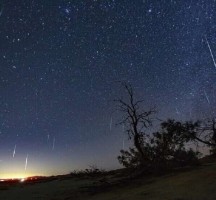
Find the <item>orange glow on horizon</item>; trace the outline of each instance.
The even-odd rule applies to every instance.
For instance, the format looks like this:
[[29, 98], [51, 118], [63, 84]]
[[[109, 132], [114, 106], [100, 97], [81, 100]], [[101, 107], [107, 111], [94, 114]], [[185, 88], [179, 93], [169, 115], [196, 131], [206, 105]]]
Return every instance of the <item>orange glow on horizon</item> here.
[[36, 176], [33, 174], [21, 174], [13, 173], [15, 174], [12, 173], [10, 174], [6, 174], [0, 175], [0, 179], [24, 179], [29, 177]]

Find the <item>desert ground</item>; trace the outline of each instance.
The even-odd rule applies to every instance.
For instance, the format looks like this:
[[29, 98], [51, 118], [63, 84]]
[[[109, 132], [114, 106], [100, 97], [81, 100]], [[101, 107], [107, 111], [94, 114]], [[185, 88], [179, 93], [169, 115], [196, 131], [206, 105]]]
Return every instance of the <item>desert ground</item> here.
[[79, 176], [74, 176], [72, 175], [56, 177], [34, 183], [26, 182], [22, 182], [11, 185], [5, 183], [1, 183], [0, 188], [0, 199], [3, 200], [47, 200], [82, 200], [86, 199], [95, 200], [144, 200], [144, 199], [153, 200], [212, 200], [216, 199], [216, 163], [212, 163], [192, 168], [187, 168], [183, 170], [169, 173], [165, 175], [149, 176], [145, 176], [133, 179], [129, 178], [125, 179], [125, 177], [121, 175], [121, 170], [94, 176], [85, 175]]

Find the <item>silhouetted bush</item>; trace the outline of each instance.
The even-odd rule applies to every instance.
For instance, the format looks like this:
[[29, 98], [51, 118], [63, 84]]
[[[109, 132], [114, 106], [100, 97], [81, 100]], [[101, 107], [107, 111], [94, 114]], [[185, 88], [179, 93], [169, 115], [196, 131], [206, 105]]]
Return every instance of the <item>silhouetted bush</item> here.
[[99, 169], [97, 166], [93, 165], [90, 165], [89, 168], [88, 168], [84, 170], [73, 170], [75, 171], [71, 172], [71, 175], [80, 177], [85, 176], [95, 176], [104, 174], [107, 172], [103, 169]]

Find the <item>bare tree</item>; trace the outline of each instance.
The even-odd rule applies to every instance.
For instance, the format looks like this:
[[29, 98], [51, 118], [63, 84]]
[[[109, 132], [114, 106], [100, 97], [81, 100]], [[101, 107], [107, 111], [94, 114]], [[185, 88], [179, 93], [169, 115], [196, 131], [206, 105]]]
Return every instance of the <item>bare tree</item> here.
[[143, 102], [143, 100], [136, 100], [134, 95], [134, 91], [131, 85], [127, 84], [123, 84], [124, 89], [125, 88], [128, 99], [126, 101], [121, 98], [116, 100], [118, 108], [117, 108], [123, 115], [122, 120], [118, 123], [125, 126], [126, 128], [126, 132], [131, 140], [132, 140], [135, 147], [141, 156], [143, 161], [149, 159], [147, 155], [145, 153], [143, 147], [143, 145], [145, 142], [147, 136], [146, 129], [153, 125], [152, 124], [153, 119], [152, 116], [155, 112], [155, 110], [154, 109], [150, 109], [147, 111], [142, 109], [141, 105]]
[[186, 124], [190, 127], [193, 127], [195, 131], [194, 132], [192, 135], [192, 138], [198, 141], [211, 147], [216, 147], [216, 119], [214, 118], [210, 119], [208, 119], [204, 121], [201, 122], [199, 121], [193, 124], [192, 123], [188, 123]]

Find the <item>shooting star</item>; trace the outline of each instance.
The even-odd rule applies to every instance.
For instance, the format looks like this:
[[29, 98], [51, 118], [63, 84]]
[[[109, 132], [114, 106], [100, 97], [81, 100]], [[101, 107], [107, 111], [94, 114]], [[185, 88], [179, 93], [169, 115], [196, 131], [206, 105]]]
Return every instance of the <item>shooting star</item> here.
[[124, 151], [125, 147], [125, 142], [123, 138], [122, 150], [123, 149]]
[[192, 109], [190, 109], [190, 117], [192, 117]]
[[3, 12], [3, 6], [4, 5], [0, 4], [0, 18]]
[[49, 133], [47, 136], [47, 141], [49, 141], [50, 137]]
[[204, 91], [205, 97], [208, 103], [209, 105], [210, 103], [210, 101], [208, 96], [205, 90]]
[[92, 92], [93, 90], [93, 78], [91, 78], [91, 83], [90, 86]]
[[13, 159], [15, 157], [16, 151], [16, 145], [15, 145], [13, 153]]
[[28, 153], [26, 157], [25, 167], [25, 171], [26, 171], [28, 163]]
[[205, 35], [206, 42], [208, 46], [210, 52], [214, 65], [215, 69], [216, 67], [216, 63], [212, 52], [211, 47], [206, 36]]
[[180, 113], [178, 109], [176, 107], [176, 114], [178, 114], [179, 116]]
[[52, 150], [56, 149], [55, 148], [55, 136], [53, 139], [53, 143]]
[[125, 125], [123, 123], [122, 127], [122, 131], [125, 132]]
[[111, 116], [110, 123], [110, 132], [112, 129], [112, 118]]

